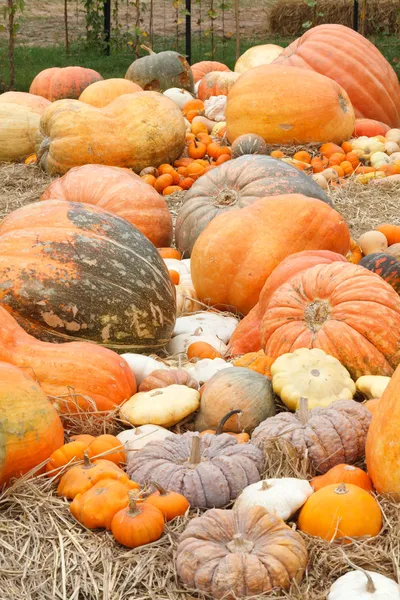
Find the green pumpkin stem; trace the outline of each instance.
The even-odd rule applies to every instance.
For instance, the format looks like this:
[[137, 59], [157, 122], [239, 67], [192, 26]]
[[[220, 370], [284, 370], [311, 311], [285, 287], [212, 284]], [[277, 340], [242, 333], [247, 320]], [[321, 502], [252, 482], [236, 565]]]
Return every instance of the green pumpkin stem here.
[[142, 47], [140, 48], [146, 51], [151, 55], [157, 54], [152, 50], [152, 48], [151, 47], [144, 44], [143, 44], [139, 47]]
[[223, 428], [228, 419], [232, 416], [236, 414], [241, 415], [243, 411], [236, 409], [232, 410], [225, 415], [220, 421], [215, 432], [215, 435], [219, 435], [223, 432]]

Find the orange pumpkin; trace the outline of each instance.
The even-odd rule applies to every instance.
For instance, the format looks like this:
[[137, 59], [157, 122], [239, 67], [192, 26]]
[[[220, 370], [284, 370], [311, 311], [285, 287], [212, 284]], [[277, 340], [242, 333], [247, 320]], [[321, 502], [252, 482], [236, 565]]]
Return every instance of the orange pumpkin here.
[[201, 80], [198, 89], [198, 98], [203, 101], [208, 99], [213, 96], [217, 96], [221, 95], [228, 96], [228, 94], [241, 75], [240, 73], [215, 71], [206, 74]]
[[35, 154], [31, 154], [24, 160], [24, 164], [30, 165], [31, 164], [36, 164], [37, 160], [37, 155]]
[[317, 157], [319, 156], [312, 158], [311, 163], [312, 168], [314, 173], [319, 173], [323, 171], [328, 165], [328, 159], [325, 157]]
[[55, 199], [73, 202], [81, 202], [97, 206], [122, 217], [136, 227], [156, 246], [167, 246], [171, 243], [173, 235], [172, 219], [165, 201], [155, 190], [130, 170], [107, 166], [90, 164], [72, 169], [62, 177], [53, 181], [41, 196], [41, 200]]
[[202, 79], [205, 75], [211, 72], [215, 72], [219, 71], [224, 72], [228, 72], [231, 70], [227, 66], [219, 62], [215, 61], [200, 61], [190, 66], [193, 74], [195, 84]]
[[70, 437], [71, 441], [81, 442], [85, 445], [85, 449], [87, 448], [92, 441], [94, 441], [95, 438], [96, 437], [88, 434], [77, 434], [79, 435], [74, 435]]
[[135, 548], [153, 542], [160, 538], [164, 530], [164, 516], [160, 509], [150, 503], [142, 502], [138, 502], [133, 493], [130, 497], [128, 506], [115, 514], [111, 524], [111, 530], [116, 540], [121, 544], [130, 548]]
[[339, 146], [336, 144], [329, 142], [331, 143], [326, 143], [322, 145], [319, 149], [320, 152], [322, 156], [323, 156], [329, 160], [333, 154], [340, 154], [344, 155], [345, 153], [343, 149]]
[[[119, 439], [112, 435], [104, 434], [95, 438], [89, 445], [86, 450], [89, 457], [90, 458], [94, 459], [100, 456], [116, 464], [122, 463], [126, 463], [126, 453], [123, 445]], [[109, 451], [114, 450], [113, 453]]]
[[181, 252], [177, 249], [176, 248], [172, 248], [166, 247], [168, 248], [158, 248], [158, 251], [162, 258], [167, 259], [171, 259], [171, 258], [179, 260], [183, 259], [182, 258]]
[[385, 136], [386, 132], [391, 128], [384, 123], [372, 119], [364, 118], [357, 118], [355, 122], [355, 126], [354, 131], [352, 137], [362, 137], [360, 136], [372, 137], [380, 135]]
[[52, 453], [46, 466], [46, 471], [52, 476], [53, 476], [59, 473], [63, 467], [74, 462], [83, 460], [86, 448], [85, 443], [77, 441], [72, 441], [62, 446]]
[[376, 230], [379, 231], [385, 235], [388, 241], [388, 245], [390, 246], [397, 243], [400, 243], [400, 225], [388, 224], [382, 224], [377, 227]]
[[202, 359], [209, 358], [207, 359], [221, 358], [221, 354], [211, 345], [205, 342], [194, 342], [188, 346], [187, 353], [188, 359], [191, 360], [195, 358], [198, 359]]
[[328, 485], [344, 483], [347, 485], [349, 483], [357, 486], [369, 492], [373, 491], [373, 488], [371, 480], [367, 473], [361, 469], [352, 465], [340, 464], [332, 468], [324, 474], [311, 479], [310, 483], [315, 492]]
[[234, 366], [245, 367], [266, 376], [270, 375], [270, 370], [271, 362], [265, 354], [263, 350], [260, 350], [256, 352], [250, 352], [245, 354], [239, 358], [233, 361]]
[[169, 270], [170, 277], [173, 284], [175, 285], [179, 285], [180, 279], [180, 275], [178, 271], [174, 270]]
[[90, 84], [103, 79], [101, 75], [95, 71], [87, 68], [70, 66], [62, 68], [56, 67], [50, 68], [40, 72], [33, 80], [30, 87], [29, 92], [46, 98], [52, 102], [56, 100], [69, 98], [70, 99], [78, 99], [81, 94]]
[[347, 259], [350, 263], [357, 264], [360, 262], [363, 256], [362, 250], [355, 240], [351, 239], [350, 244], [350, 250], [346, 256]]
[[79, 100], [98, 108], [103, 108], [109, 104], [118, 97], [125, 94], [136, 93], [144, 90], [139, 85], [127, 79], [119, 78], [113, 78], [94, 82], [87, 87], [85, 89], [80, 96]]
[[181, 494], [176, 492], [166, 490], [156, 482], [152, 482], [152, 484], [157, 490], [146, 498], [145, 503], [151, 504], [159, 509], [163, 514], [167, 522], [179, 516], [184, 515], [189, 507], [189, 503], [185, 497]]

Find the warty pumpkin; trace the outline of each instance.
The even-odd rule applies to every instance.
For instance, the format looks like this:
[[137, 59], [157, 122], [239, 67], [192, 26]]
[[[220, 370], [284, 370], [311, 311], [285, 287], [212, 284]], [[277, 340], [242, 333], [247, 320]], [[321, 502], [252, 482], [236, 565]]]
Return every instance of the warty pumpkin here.
[[198, 87], [197, 95], [200, 100], [204, 101], [214, 96], [221, 96], [219, 95], [227, 96], [235, 83], [240, 78], [240, 73], [220, 71], [217, 71], [208, 73], [202, 78]]
[[229, 212], [215, 217], [201, 234], [194, 245], [191, 261], [191, 275], [196, 292], [202, 301], [212, 305], [232, 307], [245, 315], [256, 305], [263, 286], [275, 267], [290, 254], [304, 250], [330, 250], [344, 255], [349, 251], [350, 234], [346, 223], [341, 215], [321, 201], [298, 194], [289, 195], [261, 199], [242, 209]]
[[[175, 291], [164, 263], [156, 249], [138, 230], [125, 220], [94, 206], [53, 200], [49, 200], [28, 205], [10, 214], [0, 225], [0, 261], [1, 303], [20, 323], [26, 330], [42, 340], [57, 341], [88, 340], [113, 348], [143, 351], [164, 346], [172, 333], [175, 321]], [[29, 266], [29, 276], [26, 271], [26, 262]]]
[[73, 66], [63, 68], [55, 67], [43, 70], [32, 81], [29, 91], [32, 94], [42, 96], [52, 102], [65, 98], [75, 99], [79, 98], [84, 89], [94, 82], [104, 79], [99, 73], [91, 69]]
[[41, 200], [57, 199], [94, 205], [122, 217], [136, 227], [156, 246], [167, 246], [172, 242], [173, 232], [172, 218], [165, 200], [154, 188], [146, 183], [131, 171], [115, 167], [100, 165], [86, 165], [73, 168], [62, 177], [54, 180], [42, 194]]
[[149, 53], [149, 55], [137, 59], [131, 64], [126, 73], [125, 78], [136, 83], [144, 90], [152, 90], [158, 92], [163, 92], [171, 88], [176, 87], [185, 89], [190, 92], [194, 92], [194, 81], [192, 72], [189, 64], [184, 56], [174, 51], [165, 51], [158, 53], [153, 52], [152, 49], [146, 46], [141, 47]]
[[213, 169], [198, 179], [186, 195], [184, 203], [178, 213], [176, 224], [176, 243], [181, 252], [190, 257], [195, 242], [208, 223], [219, 215], [235, 209], [243, 208], [264, 197], [296, 193], [306, 196], [319, 199], [331, 205], [330, 201], [324, 192], [311, 178], [292, 166], [268, 156], [246, 155], [233, 161], [229, 161]]
[[392, 127], [398, 127], [400, 120], [400, 95], [398, 77], [389, 63], [375, 46], [363, 36], [349, 28], [342, 25], [332, 24], [325, 24], [312, 28], [291, 44], [279, 55], [273, 63], [282, 68], [289, 66], [310, 70], [311, 69], [334, 80], [345, 89], [355, 110], [356, 117], [363, 117], [380, 121]]
[[208, 511], [202, 516], [192, 519], [179, 539], [176, 557], [176, 569], [179, 576], [187, 587], [209, 594], [212, 598], [230, 600], [265, 594], [277, 588], [289, 589], [293, 581], [300, 582], [306, 567], [308, 558], [305, 543], [299, 534], [288, 526], [278, 517], [259, 506], [234, 511], [213, 509]]
[[[272, 271], [260, 293], [259, 301], [239, 324], [233, 333], [230, 341], [229, 350], [232, 355], [236, 355], [248, 352], [257, 352], [261, 349], [260, 328], [262, 316], [265, 312], [272, 294], [282, 285], [288, 281], [294, 275], [318, 264], [329, 264], [337, 261], [342, 262], [346, 262], [346, 258], [341, 254], [325, 250], [305, 250], [307, 251], [297, 252], [289, 255]], [[274, 361], [269, 360], [269, 366]]]
[[27, 373], [12, 365], [0, 362], [0, 488], [14, 477], [20, 477], [39, 465], [50, 457], [51, 454], [63, 445], [64, 437], [63, 426], [57, 413], [38, 383], [33, 380]]
[[102, 108], [106, 106], [121, 95], [135, 93], [143, 91], [140, 85], [126, 79], [120, 78], [113, 78], [104, 80], [97, 81], [91, 84], [83, 91], [79, 97], [80, 101], [98, 108]]
[[280, 54], [283, 50], [283, 47], [273, 44], [264, 44], [260, 45], [254, 46], [245, 51], [236, 61], [234, 69], [235, 72], [242, 73], [256, 67], [272, 63]]
[[201, 61], [191, 65], [191, 69], [193, 74], [194, 80], [195, 83], [199, 82], [207, 73], [219, 71], [224, 72], [222, 71], [228, 72], [230, 71], [229, 67], [217, 61]]
[[347, 263], [335, 262], [329, 265], [318, 265], [294, 276], [274, 293], [262, 318], [261, 331], [262, 346], [267, 356], [275, 358], [299, 348], [320, 348], [336, 358], [349, 371], [352, 378], [356, 379], [362, 375], [391, 375], [400, 361], [400, 299], [392, 287], [377, 275], [360, 266]]
[[[354, 111], [346, 91], [334, 81], [318, 73], [289, 66], [283, 67], [274, 63], [255, 68], [243, 73], [229, 92], [226, 110], [227, 137], [231, 143], [242, 134], [251, 133], [260, 135], [269, 144], [299, 144], [330, 141], [340, 143], [350, 138], [354, 128], [355, 118]], [[268, 118], [264, 115], [268, 106]]]
[[51, 175], [64, 174], [72, 167], [88, 164], [101, 164], [131, 168], [138, 173], [144, 168], [150, 166], [158, 166], [163, 163], [171, 163], [179, 157], [184, 149], [186, 126], [180, 109], [167, 97], [155, 92], [139, 92], [120, 96], [102, 109], [96, 108], [76, 100], [64, 100], [50, 106], [43, 115], [40, 125], [40, 137], [37, 152], [42, 168]]

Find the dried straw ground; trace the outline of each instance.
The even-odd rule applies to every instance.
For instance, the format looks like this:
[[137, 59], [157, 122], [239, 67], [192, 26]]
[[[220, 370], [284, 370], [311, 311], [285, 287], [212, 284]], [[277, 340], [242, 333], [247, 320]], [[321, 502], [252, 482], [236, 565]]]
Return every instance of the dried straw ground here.
[[[173, 559], [179, 535], [195, 512], [168, 525], [164, 536], [157, 542], [137, 550], [128, 550], [116, 544], [109, 533], [85, 530], [71, 518], [67, 501], [57, 498], [54, 492], [54, 482], [43, 476], [19, 480], [0, 495], [0, 600], [144, 600], [197, 600], [205, 597], [195, 592], [184, 590], [176, 576]], [[332, 582], [349, 569], [347, 557], [355, 564], [387, 575], [399, 580], [400, 526], [398, 505], [385, 498], [380, 498], [384, 519], [384, 527], [379, 537], [342, 546], [306, 537], [309, 554], [309, 567], [301, 585], [295, 586], [286, 594], [280, 592], [267, 596], [275, 599], [312, 600], [324, 600]], [[399, 204], [400, 185], [364, 186], [351, 182], [343, 188], [332, 190], [331, 195], [336, 207], [348, 221], [354, 237], [383, 221], [400, 224]], [[36, 200], [51, 180], [36, 168], [19, 165], [0, 166], [0, 216]], [[274, 445], [269, 449], [266, 459], [266, 477], [295, 476], [312, 475], [306, 463], [293, 457], [288, 450]], [[68, 432], [100, 433], [99, 421], [90, 416], [84, 420], [76, 414], [66, 425]], [[122, 428], [115, 415], [110, 415], [100, 428], [111, 433]], [[171, 213], [176, 213], [182, 198], [172, 198], [170, 202]]]

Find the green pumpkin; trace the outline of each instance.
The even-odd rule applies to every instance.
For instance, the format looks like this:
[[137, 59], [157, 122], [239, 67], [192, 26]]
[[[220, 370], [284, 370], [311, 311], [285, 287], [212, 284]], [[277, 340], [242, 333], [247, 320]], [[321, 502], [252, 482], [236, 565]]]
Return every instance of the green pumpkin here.
[[158, 53], [153, 52], [149, 47], [141, 46], [150, 53], [149, 55], [138, 59], [133, 62], [128, 69], [125, 78], [134, 82], [141, 86], [145, 90], [163, 92], [173, 87], [185, 89], [192, 93], [194, 92], [194, 78], [190, 66], [185, 57], [178, 53], [173, 51], [165, 51]]

